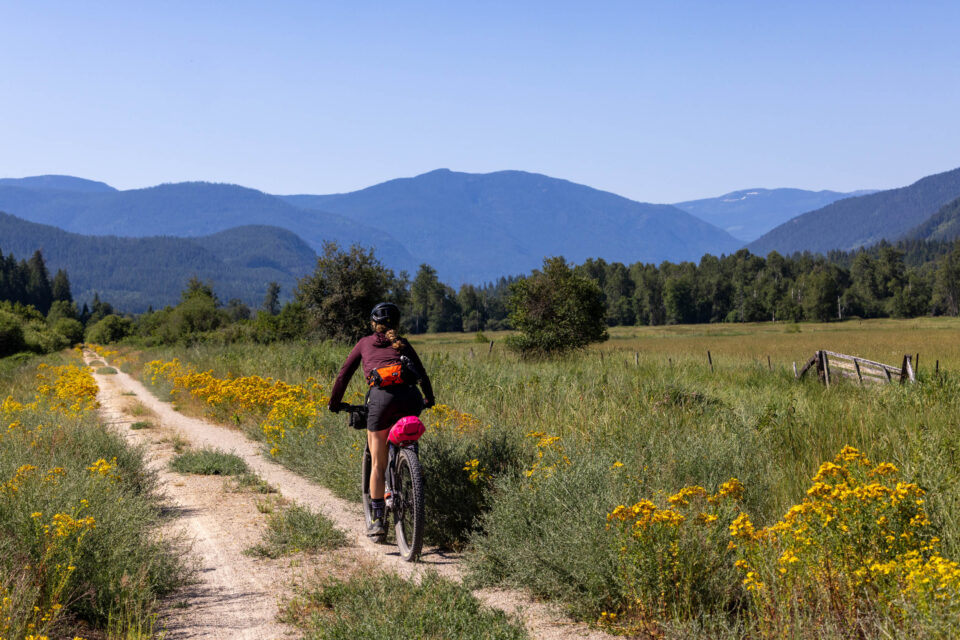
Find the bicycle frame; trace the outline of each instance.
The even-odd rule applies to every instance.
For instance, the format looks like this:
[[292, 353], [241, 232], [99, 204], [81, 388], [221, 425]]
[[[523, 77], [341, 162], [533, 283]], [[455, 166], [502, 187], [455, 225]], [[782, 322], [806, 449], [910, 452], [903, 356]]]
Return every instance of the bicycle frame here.
[[[424, 524], [424, 481], [419, 459], [419, 441], [412, 441], [399, 444], [388, 441], [388, 455], [387, 466], [384, 472], [386, 488], [390, 494], [386, 502], [385, 518], [392, 513], [395, 524], [395, 538], [402, 558], [407, 561], [417, 561], [422, 548]], [[361, 463], [361, 489], [366, 525], [372, 523], [372, 507], [370, 495], [370, 477], [373, 466], [369, 448], [365, 445]], [[373, 537], [376, 542], [385, 543], [387, 536], [386, 533]], [[347, 405], [347, 411], [361, 411], [364, 407], [354, 407]]]

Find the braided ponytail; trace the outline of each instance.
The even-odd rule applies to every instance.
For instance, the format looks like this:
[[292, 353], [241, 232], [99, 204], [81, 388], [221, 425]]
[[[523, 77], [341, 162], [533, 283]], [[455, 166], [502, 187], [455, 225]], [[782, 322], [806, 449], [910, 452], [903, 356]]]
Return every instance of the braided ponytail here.
[[399, 352], [403, 347], [405, 343], [405, 339], [401, 337], [396, 329], [387, 327], [386, 325], [379, 323], [373, 323], [373, 327], [376, 332], [384, 334], [387, 339], [391, 342], [391, 347]]

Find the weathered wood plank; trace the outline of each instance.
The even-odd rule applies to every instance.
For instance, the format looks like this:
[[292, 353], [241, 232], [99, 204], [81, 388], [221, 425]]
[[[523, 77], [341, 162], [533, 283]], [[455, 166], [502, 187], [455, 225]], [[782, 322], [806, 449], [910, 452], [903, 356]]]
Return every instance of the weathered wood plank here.
[[810, 358], [803, 366], [797, 376], [798, 379], [803, 377], [806, 372], [815, 364], [817, 363], [817, 356], [816, 354]]
[[856, 367], [853, 361], [849, 361], [843, 360], [834, 357], [830, 359], [830, 366], [836, 369], [843, 369], [851, 371], [855, 371]]
[[[880, 368], [888, 369], [895, 373], [900, 371], [894, 366], [858, 357], [855, 358], [863, 365], [864, 364], [873, 365]], [[823, 351], [828, 355], [833, 357], [853, 359], [854, 356], [828, 351]]]

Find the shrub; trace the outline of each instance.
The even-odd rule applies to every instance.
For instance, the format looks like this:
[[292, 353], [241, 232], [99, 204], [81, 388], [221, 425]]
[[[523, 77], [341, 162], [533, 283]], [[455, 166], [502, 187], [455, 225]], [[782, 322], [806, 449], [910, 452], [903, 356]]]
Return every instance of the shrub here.
[[25, 324], [24, 336], [27, 347], [33, 352], [42, 354], [55, 352], [64, 349], [70, 345], [69, 340], [59, 333], [52, 330], [43, 322], [36, 321], [32, 321]]
[[71, 345], [80, 343], [84, 341], [84, 328], [82, 324], [79, 320], [72, 318], [59, 318], [53, 323], [52, 328], [53, 331], [65, 337]]
[[85, 342], [97, 344], [108, 344], [116, 342], [133, 333], [133, 323], [130, 319], [111, 314], [86, 329]]
[[0, 310], [0, 357], [5, 357], [23, 351], [26, 347], [23, 328], [21, 322], [17, 317], [10, 313]]
[[511, 284], [510, 310], [509, 321], [521, 333], [508, 338], [508, 346], [525, 355], [547, 355], [581, 348], [593, 342], [601, 342], [608, 338], [605, 322], [605, 310], [602, 291], [596, 283], [575, 273], [562, 257], [544, 259], [543, 271], [534, 271], [532, 275]]

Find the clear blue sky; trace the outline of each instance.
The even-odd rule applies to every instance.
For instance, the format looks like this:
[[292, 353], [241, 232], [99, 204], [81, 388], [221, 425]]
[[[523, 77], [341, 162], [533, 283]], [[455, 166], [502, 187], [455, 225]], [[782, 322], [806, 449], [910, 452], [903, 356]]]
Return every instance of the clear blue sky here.
[[960, 2], [737, 2], [733, 1], [519, 2], [20, 2], [0, 0], [0, 178], [59, 172], [101, 180], [123, 189], [184, 180], [233, 182], [275, 193], [343, 192], [441, 167], [473, 172], [521, 169], [573, 180], [643, 201], [666, 202], [717, 195], [737, 188], [786, 186], [843, 190], [895, 187], [960, 164]]

